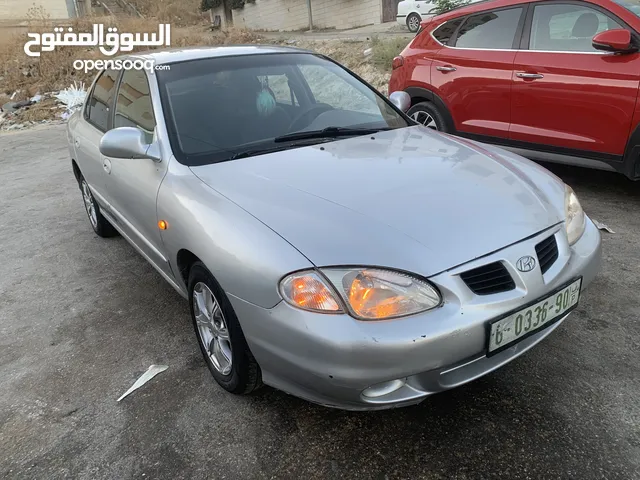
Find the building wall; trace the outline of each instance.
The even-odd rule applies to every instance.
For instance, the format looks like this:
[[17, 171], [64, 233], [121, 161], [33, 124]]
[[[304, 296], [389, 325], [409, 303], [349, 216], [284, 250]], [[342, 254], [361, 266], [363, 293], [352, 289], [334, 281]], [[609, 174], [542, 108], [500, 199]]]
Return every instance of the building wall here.
[[224, 29], [228, 27], [223, 6], [221, 6], [212, 9], [213, 14], [214, 18], [216, 16], [220, 16], [221, 20], [221, 28]]
[[19, 20], [26, 19], [28, 11], [34, 6], [42, 6], [51, 19], [66, 19], [72, 17], [73, 7], [73, 1], [70, 2], [71, 8], [70, 10], [68, 0], [0, 0], [0, 20]]
[[[307, 0], [256, 0], [255, 4], [246, 3], [243, 9], [233, 10], [233, 21], [235, 26], [258, 30], [285, 31], [305, 29], [309, 27], [307, 4]], [[381, 23], [381, 0], [311, 0], [314, 28], [327, 28], [346, 29], [365, 25]]]

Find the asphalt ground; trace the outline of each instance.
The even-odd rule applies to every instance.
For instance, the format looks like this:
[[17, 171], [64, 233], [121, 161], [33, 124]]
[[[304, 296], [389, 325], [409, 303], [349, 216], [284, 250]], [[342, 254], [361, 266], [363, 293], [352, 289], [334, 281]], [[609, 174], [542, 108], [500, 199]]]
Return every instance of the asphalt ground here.
[[[502, 478], [515, 479], [639, 479], [640, 470], [640, 185], [615, 174], [560, 166], [549, 167], [575, 189], [588, 214], [613, 228], [614, 234], [603, 232], [604, 267], [571, 317], [540, 345], [501, 369], [470, 384], [429, 398], [416, 407], [379, 412], [350, 413], [316, 406], [267, 387], [248, 397], [230, 396], [213, 382], [198, 349], [185, 301], [121, 238], [102, 240], [92, 232], [70, 166], [63, 125], [0, 136], [0, 440], [0, 478], [26, 478], [166, 478], [259, 479], [263, 478], [462, 479]], [[169, 369], [118, 404], [117, 399], [152, 364], [167, 364]]]

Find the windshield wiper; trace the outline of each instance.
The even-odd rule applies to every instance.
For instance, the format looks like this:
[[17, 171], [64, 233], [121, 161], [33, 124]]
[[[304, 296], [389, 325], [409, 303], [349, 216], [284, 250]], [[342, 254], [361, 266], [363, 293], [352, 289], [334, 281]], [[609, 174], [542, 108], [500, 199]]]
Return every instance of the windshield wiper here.
[[299, 142], [297, 143], [293, 143], [281, 145], [277, 145], [269, 147], [263, 147], [257, 148], [242, 150], [237, 152], [226, 160], [233, 160], [271, 153], [299, 147], [309, 146], [311, 144], [308, 142]]
[[233, 160], [271, 153], [279, 151], [284, 150], [290, 147], [290, 145], [283, 145], [275, 147], [269, 148], [253, 149], [249, 149], [235, 153], [235, 154], [228, 158], [228, 160]]
[[390, 130], [390, 128], [357, 128], [335, 127], [327, 127], [321, 130], [302, 131], [283, 135], [275, 138], [274, 142], [279, 143], [293, 140], [331, 138], [346, 136], [366, 135], [376, 133], [380, 131]]

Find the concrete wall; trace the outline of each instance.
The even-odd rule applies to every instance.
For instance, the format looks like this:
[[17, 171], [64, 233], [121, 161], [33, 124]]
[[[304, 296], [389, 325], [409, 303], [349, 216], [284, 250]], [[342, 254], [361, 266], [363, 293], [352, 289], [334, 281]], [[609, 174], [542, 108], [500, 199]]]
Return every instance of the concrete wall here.
[[[233, 21], [235, 26], [258, 30], [284, 31], [308, 29], [308, 13], [306, 0], [256, 0], [255, 4], [247, 3], [243, 9], [233, 10]], [[381, 0], [311, 0], [314, 28], [327, 28], [346, 29], [365, 25], [381, 23]]]
[[[73, 8], [69, 9], [67, 0], [0, 0], [0, 20], [19, 20], [26, 19], [28, 11], [34, 6], [42, 6], [49, 15], [51, 19], [66, 19], [73, 15]], [[73, 1], [70, 5], [73, 6]]]
[[222, 6], [212, 9], [214, 18], [216, 16], [220, 16], [221, 20], [221, 28], [224, 29], [228, 27], [223, 6]]

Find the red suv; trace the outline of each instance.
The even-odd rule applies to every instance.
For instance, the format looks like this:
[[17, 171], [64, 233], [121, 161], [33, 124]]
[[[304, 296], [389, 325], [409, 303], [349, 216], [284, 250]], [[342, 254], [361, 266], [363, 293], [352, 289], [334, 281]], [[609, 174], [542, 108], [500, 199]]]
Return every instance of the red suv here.
[[618, 171], [633, 179], [640, 180], [640, 106], [639, 93], [640, 71], [640, 0], [547, 0], [537, 1], [515, 0], [493, 0], [478, 2], [426, 20], [413, 40], [394, 61], [388, 93], [403, 90], [411, 96], [411, 107], [407, 112], [412, 118], [428, 127], [488, 143], [498, 144], [529, 158]]

